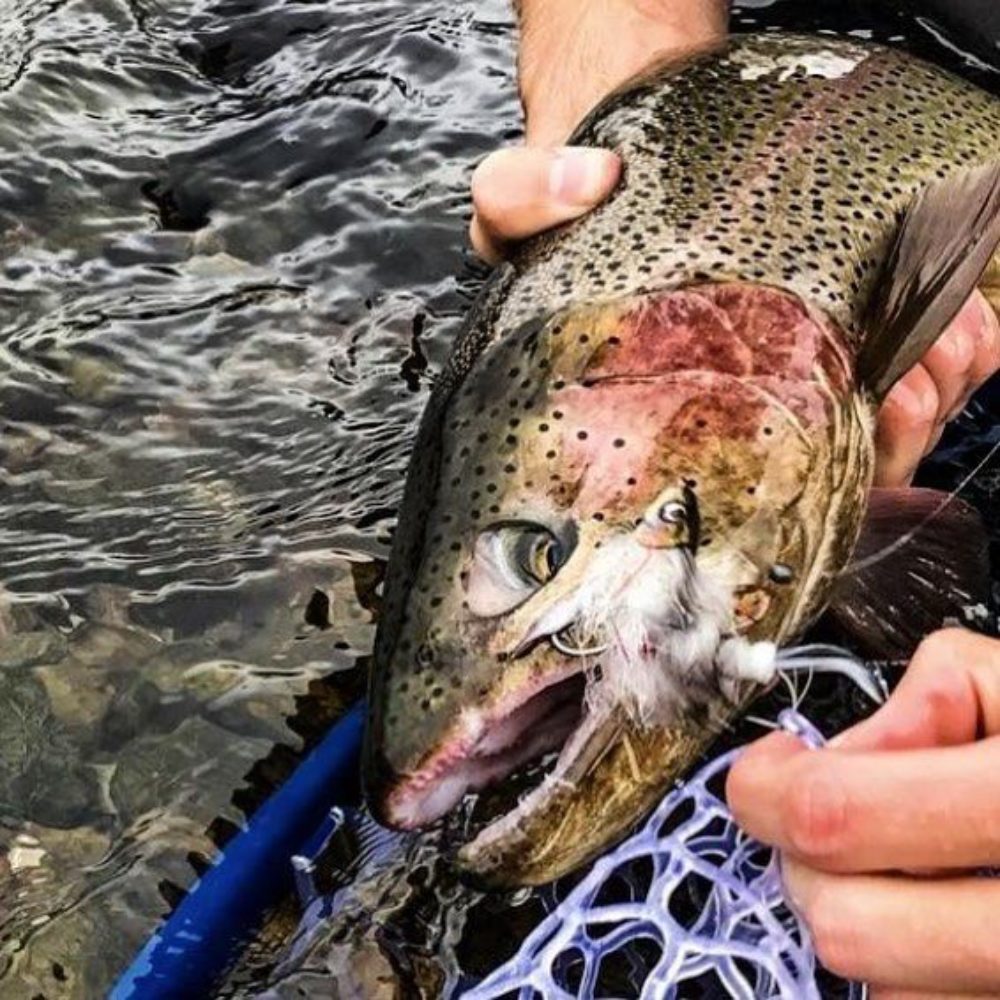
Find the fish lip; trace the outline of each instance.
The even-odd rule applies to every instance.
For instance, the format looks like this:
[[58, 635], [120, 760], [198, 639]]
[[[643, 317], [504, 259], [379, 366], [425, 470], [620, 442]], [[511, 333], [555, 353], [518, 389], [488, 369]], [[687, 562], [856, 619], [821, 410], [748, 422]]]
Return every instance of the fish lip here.
[[[460, 866], [474, 879], [481, 879], [486, 887], [504, 883], [504, 877], [497, 878], [496, 858], [513, 844], [526, 840], [522, 824], [533, 816], [543, 812], [567, 790], [574, 790], [581, 771], [592, 770], [622, 732], [622, 719], [609, 711], [587, 711], [564, 745], [555, 767], [540, 783], [525, 794], [514, 808], [498, 816], [478, 832], [474, 838], [459, 849], [457, 859]], [[526, 842], [523, 849], [530, 852], [530, 847]]]
[[[561, 668], [547, 672], [543, 678], [533, 678], [507, 694], [487, 709], [474, 709], [463, 713], [438, 745], [416, 769], [386, 782], [386, 790], [374, 810], [384, 824], [398, 829], [413, 830], [428, 826], [450, 812], [466, 793], [503, 779], [519, 767], [554, 749], [561, 749], [571, 738], [585, 712], [582, 690], [579, 699], [579, 717], [566, 732], [541, 730], [537, 724], [559, 714], [571, 700], [556, 698], [548, 713], [543, 702], [539, 716], [527, 714], [521, 727], [517, 726], [517, 713], [552, 689], [584, 674], [584, 664], [578, 661], [563, 664]], [[476, 754], [505, 722], [514, 722], [513, 734], [493, 753]], [[481, 763], [485, 772], [481, 783], [462, 781], [462, 769], [471, 770]], [[433, 796], [449, 778], [459, 780], [435, 801]], [[554, 735], [559, 740], [555, 746], [546, 746], [547, 735]], [[534, 739], [528, 734], [534, 728]]]

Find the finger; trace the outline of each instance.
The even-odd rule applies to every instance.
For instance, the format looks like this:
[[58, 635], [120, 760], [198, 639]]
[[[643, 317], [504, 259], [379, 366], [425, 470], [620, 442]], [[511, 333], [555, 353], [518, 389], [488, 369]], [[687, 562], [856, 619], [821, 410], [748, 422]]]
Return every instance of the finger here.
[[994, 996], [1000, 994], [1000, 950], [996, 946], [996, 915], [1000, 910], [1000, 880], [977, 878], [937, 880], [866, 876], [841, 876], [818, 873], [789, 860], [782, 864], [786, 891], [793, 906], [809, 926], [819, 960], [831, 971], [850, 980], [873, 982], [909, 991], [978, 992]]
[[936, 383], [923, 364], [918, 364], [895, 385], [886, 398], [879, 413], [876, 435], [876, 462], [875, 485], [882, 487], [901, 487], [909, 484], [920, 461], [928, 449], [938, 424], [939, 398]]
[[901, 752], [781, 751], [772, 745], [763, 756], [751, 750], [734, 765], [726, 787], [730, 806], [741, 827], [753, 837], [827, 872], [893, 871], [903, 869], [966, 869], [1000, 863], [1000, 737], [965, 746]]
[[937, 423], [943, 423], [950, 419], [956, 409], [960, 410], [968, 394], [971, 384], [970, 373], [975, 358], [978, 335], [978, 328], [983, 324], [983, 314], [980, 304], [971, 298], [947, 329], [922, 357], [921, 363], [935, 383], [938, 397]]
[[896, 750], [960, 745], [984, 736], [1000, 736], [1000, 641], [962, 629], [947, 629], [932, 634], [921, 643], [900, 683], [886, 704], [869, 718], [832, 740], [831, 747], [852, 750]]
[[971, 389], [975, 390], [1000, 369], [1000, 318], [983, 295], [977, 291], [972, 299], [979, 306], [981, 322], [975, 325], [975, 343], [974, 360], [970, 371]]
[[487, 157], [477, 168], [472, 179], [474, 214], [470, 230], [473, 246], [485, 259], [494, 261], [501, 256], [508, 244], [574, 219], [591, 210], [611, 192], [620, 177], [621, 164], [619, 158], [608, 150], [573, 147], [554, 149], [524, 147], [500, 150]]
[[971, 396], [1000, 366], [1000, 322], [982, 293], [975, 292], [946, 331], [922, 358], [922, 363], [934, 380], [939, 396], [938, 422], [944, 422], [954, 418], [963, 410]]

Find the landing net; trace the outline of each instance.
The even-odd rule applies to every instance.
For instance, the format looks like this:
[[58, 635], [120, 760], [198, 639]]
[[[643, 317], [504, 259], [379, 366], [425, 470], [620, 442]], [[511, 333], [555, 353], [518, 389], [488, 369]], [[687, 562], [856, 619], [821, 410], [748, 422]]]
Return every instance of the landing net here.
[[[719, 756], [667, 796], [639, 831], [596, 863], [590, 871], [526, 939], [515, 956], [462, 996], [465, 1000], [516, 997], [520, 1000], [583, 1000], [622, 994], [622, 989], [645, 1000], [719, 995], [723, 990], [738, 1000], [820, 1000], [816, 959], [807, 930], [785, 902], [776, 856], [738, 830], [723, 798], [723, 780], [738, 751]], [[824, 740], [805, 718], [788, 709], [778, 718], [781, 726], [817, 748]], [[850, 987], [850, 997], [862, 997], [863, 987]]]

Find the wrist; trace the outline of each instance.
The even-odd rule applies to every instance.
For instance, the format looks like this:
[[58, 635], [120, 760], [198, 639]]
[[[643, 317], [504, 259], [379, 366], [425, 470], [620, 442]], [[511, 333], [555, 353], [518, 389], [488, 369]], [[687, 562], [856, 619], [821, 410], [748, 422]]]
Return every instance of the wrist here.
[[521, 41], [518, 64], [521, 98], [525, 110], [527, 140], [534, 144], [556, 144], [563, 141], [575, 125], [598, 100], [647, 65], [656, 55], [700, 47], [724, 37], [727, 28], [728, 0], [520, 0]]

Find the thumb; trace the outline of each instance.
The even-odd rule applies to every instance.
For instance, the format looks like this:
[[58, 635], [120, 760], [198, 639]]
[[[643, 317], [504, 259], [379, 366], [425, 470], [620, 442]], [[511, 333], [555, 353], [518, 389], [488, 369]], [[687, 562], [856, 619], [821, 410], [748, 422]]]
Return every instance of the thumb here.
[[503, 256], [507, 245], [579, 217], [595, 207], [608, 196], [619, 179], [621, 168], [619, 157], [607, 150], [578, 147], [544, 148], [520, 147], [500, 150], [487, 157], [477, 168], [472, 179], [474, 214], [470, 230], [473, 246], [485, 259], [494, 262]]

